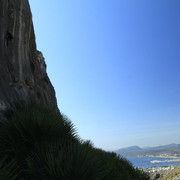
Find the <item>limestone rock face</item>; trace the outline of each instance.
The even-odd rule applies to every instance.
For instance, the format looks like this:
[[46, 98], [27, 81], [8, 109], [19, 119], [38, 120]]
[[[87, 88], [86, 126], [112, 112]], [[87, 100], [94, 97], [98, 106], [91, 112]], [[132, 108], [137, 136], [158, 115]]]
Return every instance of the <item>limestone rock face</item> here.
[[0, 0], [0, 109], [3, 109], [10, 105], [14, 102], [23, 101], [27, 102], [31, 98], [35, 99], [43, 104], [47, 104], [52, 106], [57, 107], [57, 103], [54, 89], [47, 75], [46, 70], [46, 65], [43, 56], [41, 52], [37, 51], [36, 47], [34, 31], [32, 20], [32, 16], [28, 0]]

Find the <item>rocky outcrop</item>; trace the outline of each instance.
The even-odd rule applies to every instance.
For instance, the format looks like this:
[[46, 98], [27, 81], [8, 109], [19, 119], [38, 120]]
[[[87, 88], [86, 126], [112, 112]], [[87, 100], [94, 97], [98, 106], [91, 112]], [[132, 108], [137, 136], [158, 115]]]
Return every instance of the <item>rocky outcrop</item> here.
[[43, 56], [41, 52], [37, 51], [36, 47], [34, 31], [32, 20], [32, 16], [28, 0], [0, 0], [0, 109], [3, 109], [15, 102], [19, 101], [23, 101], [27, 102], [31, 98], [35, 99], [42, 103], [57, 107], [57, 104], [54, 89], [47, 75], [46, 70], [46, 65]]

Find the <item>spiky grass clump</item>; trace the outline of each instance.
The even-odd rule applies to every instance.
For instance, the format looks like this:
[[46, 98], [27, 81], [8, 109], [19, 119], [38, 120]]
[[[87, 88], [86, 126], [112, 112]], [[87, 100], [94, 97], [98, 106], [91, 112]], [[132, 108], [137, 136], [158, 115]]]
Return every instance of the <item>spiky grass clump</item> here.
[[19, 180], [20, 178], [28, 180], [112, 180], [120, 179], [131, 180], [148, 180], [149, 178], [145, 173], [135, 169], [133, 167], [127, 160], [113, 153], [108, 153], [102, 150], [94, 148], [94, 146], [89, 141], [83, 142], [77, 135], [74, 127], [67, 117], [63, 116], [52, 108], [44, 106], [34, 102], [27, 105], [16, 105], [15, 110], [8, 110], [4, 113], [6, 120], [0, 122], [0, 153], [1, 157], [7, 156], [6, 164], [11, 163], [12, 160], [20, 167], [21, 173], [17, 174], [17, 178], [13, 178]]
[[67, 118], [62, 116], [62, 115], [55, 111], [51, 108], [37, 104], [34, 102], [28, 105], [23, 105], [17, 104], [15, 110], [9, 110], [3, 113], [7, 119], [6, 121], [0, 121], [0, 154], [4, 154], [10, 156], [16, 157], [18, 159], [22, 159], [26, 156], [38, 145], [45, 143], [50, 143], [57, 140], [62, 143], [63, 143], [70, 139], [75, 139], [76, 136], [74, 128], [71, 122], [67, 120]]
[[6, 161], [7, 159], [8, 158], [4, 157], [0, 160], [0, 179], [5, 180], [13, 180], [17, 178], [21, 172], [15, 161], [16, 160], [11, 160], [11, 161], [7, 163]]

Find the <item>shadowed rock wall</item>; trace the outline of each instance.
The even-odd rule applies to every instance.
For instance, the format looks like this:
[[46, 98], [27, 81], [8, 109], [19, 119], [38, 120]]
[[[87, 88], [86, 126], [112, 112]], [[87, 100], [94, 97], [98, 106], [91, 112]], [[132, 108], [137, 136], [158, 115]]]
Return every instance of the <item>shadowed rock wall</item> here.
[[10, 105], [14, 102], [25, 100], [27, 103], [30, 98], [34, 98], [40, 102], [46, 104], [57, 107], [57, 104], [54, 89], [47, 75], [46, 70], [46, 65], [42, 53], [36, 50], [35, 38], [32, 20], [32, 16], [28, 0], [0, 0], [0, 110]]

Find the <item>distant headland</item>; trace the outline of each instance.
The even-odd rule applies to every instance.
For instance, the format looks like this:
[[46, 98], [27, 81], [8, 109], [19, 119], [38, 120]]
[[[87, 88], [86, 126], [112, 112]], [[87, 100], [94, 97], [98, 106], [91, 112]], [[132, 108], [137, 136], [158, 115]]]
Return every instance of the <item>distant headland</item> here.
[[180, 144], [178, 144], [172, 143], [174, 144], [162, 145], [163, 146], [150, 147], [142, 148], [138, 146], [133, 146], [125, 148], [122, 148], [114, 152], [123, 156], [147, 156], [152, 157], [150, 156], [162, 157], [166, 157], [179, 158], [180, 156]]

